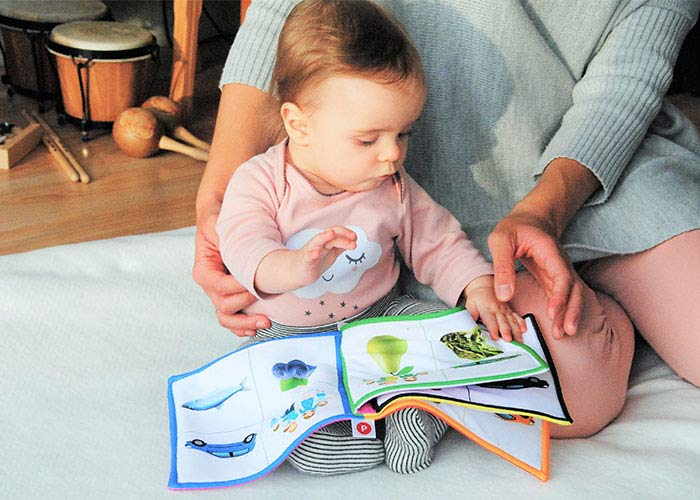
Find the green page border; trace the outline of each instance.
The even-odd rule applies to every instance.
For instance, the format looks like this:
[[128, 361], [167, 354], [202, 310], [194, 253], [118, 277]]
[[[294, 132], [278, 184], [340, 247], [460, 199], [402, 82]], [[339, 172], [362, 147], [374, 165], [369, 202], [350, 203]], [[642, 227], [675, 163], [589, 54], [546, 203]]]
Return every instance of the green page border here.
[[[437, 382], [421, 382], [402, 384], [398, 390], [394, 387], [387, 387], [370, 391], [355, 401], [349, 391], [348, 374], [346, 368], [345, 358], [342, 351], [342, 339], [340, 341], [339, 354], [343, 369], [343, 380], [352, 412], [356, 413], [358, 408], [371, 399], [379, 395], [391, 392], [398, 392], [404, 389], [409, 390], [419, 388], [435, 388], [474, 384], [478, 383], [510, 379], [539, 373], [549, 370], [549, 365], [528, 345], [515, 341], [510, 342], [525, 350], [540, 365], [530, 369], [501, 375], [466, 378]], [[415, 315], [405, 315], [367, 318], [343, 325], [340, 330], [342, 336], [346, 331], [356, 326], [377, 323], [388, 323], [402, 321], [418, 321], [443, 317], [467, 310], [461, 307], [456, 307], [447, 310]]]

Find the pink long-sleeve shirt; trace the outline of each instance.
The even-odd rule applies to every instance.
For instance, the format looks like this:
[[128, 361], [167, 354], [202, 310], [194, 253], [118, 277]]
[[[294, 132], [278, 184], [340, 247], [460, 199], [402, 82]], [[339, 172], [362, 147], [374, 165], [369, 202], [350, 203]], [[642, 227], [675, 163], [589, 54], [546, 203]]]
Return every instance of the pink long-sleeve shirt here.
[[[220, 239], [220, 250], [225, 264], [233, 276], [259, 300], [245, 309], [245, 313], [260, 313], [281, 324], [297, 326], [313, 326], [333, 323], [356, 315], [390, 292], [398, 280], [400, 267], [395, 251], [396, 247], [419, 281], [429, 285], [446, 304], [455, 305], [467, 284], [476, 277], [493, 273], [492, 266], [470, 242], [458, 222], [446, 209], [439, 205], [404, 171], [389, 179], [373, 190], [326, 195], [319, 193], [295, 167], [285, 162], [286, 140], [243, 164], [236, 170], [227, 187], [216, 229]], [[287, 293], [261, 296], [254, 287], [254, 277], [260, 261], [273, 250], [301, 248], [310, 238], [329, 227], [344, 225], [358, 234], [356, 249], [343, 252], [315, 283]]]

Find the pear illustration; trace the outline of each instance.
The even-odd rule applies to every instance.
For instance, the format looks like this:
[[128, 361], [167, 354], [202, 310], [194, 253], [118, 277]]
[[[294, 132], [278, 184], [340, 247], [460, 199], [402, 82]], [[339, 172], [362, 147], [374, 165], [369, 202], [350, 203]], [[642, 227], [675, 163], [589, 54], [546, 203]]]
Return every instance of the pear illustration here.
[[386, 373], [393, 374], [399, 371], [401, 359], [403, 355], [407, 350], [408, 345], [406, 340], [389, 335], [380, 335], [372, 338], [368, 341], [367, 348], [367, 352], [374, 360], [382, 371]]

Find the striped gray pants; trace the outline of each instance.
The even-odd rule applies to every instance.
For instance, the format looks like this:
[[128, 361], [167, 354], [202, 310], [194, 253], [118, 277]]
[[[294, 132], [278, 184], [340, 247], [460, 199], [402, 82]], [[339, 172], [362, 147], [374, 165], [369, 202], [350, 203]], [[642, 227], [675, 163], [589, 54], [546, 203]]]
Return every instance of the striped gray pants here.
[[[406, 474], [426, 469], [432, 461], [434, 448], [448, 428], [445, 422], [424, 411], [414, 408], [408, 408], [397, 411], [385, 419], [384, 426], [378, 425], [378, 438], [358, 438], [353, 436], [350, 420], [333, 423], [322, 428], [307, 437], [289, 456], [288, 460], [294, 467], [303, 472], [320, 475], [330, 475], [362, 471], [385, 463], [394, 472]], [[348, 321], [371, 317], [422, 314], [445, 309], [444, 304], [421, 302], [409, 295], [401, 296], [393, 292]], [[325, 332], [335, 328], [335, 324], [312, 327], [293, 327], [272, 323], [271, 328], [258, 330], [255, 339], [259, 340], [285, 337], [297, 334]]]

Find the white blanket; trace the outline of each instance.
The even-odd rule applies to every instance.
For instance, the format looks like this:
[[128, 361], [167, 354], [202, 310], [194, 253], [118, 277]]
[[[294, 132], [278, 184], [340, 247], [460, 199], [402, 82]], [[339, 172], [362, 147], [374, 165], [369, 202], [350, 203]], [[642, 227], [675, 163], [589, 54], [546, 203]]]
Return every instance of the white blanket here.
[[[218, 325], [211, 303], [191, 279], [194, 228], [64, 246], [0, 257], [0, 439], [0, 495], [4, 498], [128, 498], [191, 497], [192, 493], [167, 491], [170, 451], [166, 389], [167, 376], [190, 371], [238, 347], [240, 340]], [[645, 344], [637, 349], [626, 407], [618, 419], [592, 439], [553, 441], [551, 479], [545, 484], [452, 431], [438, 447], [431, 468], [410, 476], [396, 475], [383, 466], [360, 474], [331, 477], [303, 476], [286, 464], [258, 481], [230, 489], [193, 493], [202, 497], [273, 498], [354, 498], [369, 494], [389, 499], [490, 497], [539, 498], [695, 498], [700, 488], [700, 390], [679, 379]]]

